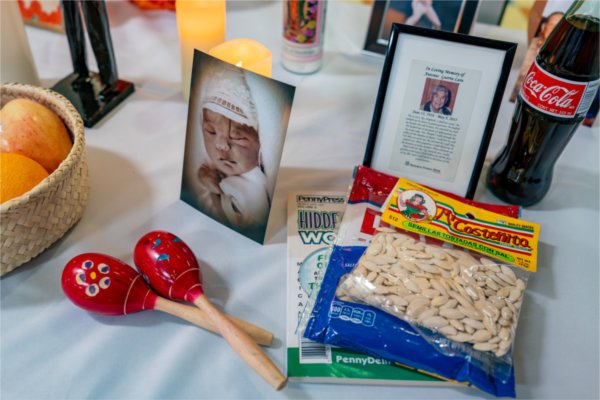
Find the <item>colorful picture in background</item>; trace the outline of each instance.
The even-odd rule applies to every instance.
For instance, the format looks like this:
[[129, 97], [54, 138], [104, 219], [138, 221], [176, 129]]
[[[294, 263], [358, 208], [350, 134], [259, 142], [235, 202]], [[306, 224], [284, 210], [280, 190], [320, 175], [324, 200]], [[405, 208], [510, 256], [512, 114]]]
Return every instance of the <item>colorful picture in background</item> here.
[[315, 42], [317, 34], [317, 23], [316, 16], [318, 5], [316, 0], [290, 0], [284, 2], [284, 11], [287, 15], [286, 21], [288, 22], [284, 29], [284, 37], [292, 42], [309, 44]]
[[499, 25], [505, 28], [518, 30], [527, 31], [530, 12], [536, 0], [507, 0], [503, 14]]
[[134, 4], [141, 9], [146, 10], [166, 10], [175, 11], [175, 0], [129, 0]]
[[448, 31], [456, 31], [461, 19], [461, 15], [465, 1], [460, 1], [446, 0], [442, 1], [436, 0], [414, 0], [410, 1], [404, 0], [393, 0], [388, 2], [387, 9], [385, 10], [384, 21], [382, 25], [379, 37], [387, 39], [390, 35], [392, 23], [396, 22], [408, 25], [417, 26], [433, 29]]
[[24, 21], [26, 24], [52, 30], [62, 32], [64, 32], [64, 26], [61, 7], [60, 0], [18, 0], [20, 11]]

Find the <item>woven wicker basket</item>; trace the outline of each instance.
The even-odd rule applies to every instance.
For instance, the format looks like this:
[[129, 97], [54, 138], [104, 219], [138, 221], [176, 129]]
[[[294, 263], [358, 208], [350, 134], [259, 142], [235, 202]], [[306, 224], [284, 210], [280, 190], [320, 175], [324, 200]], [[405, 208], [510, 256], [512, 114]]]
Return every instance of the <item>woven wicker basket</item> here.
[[0, 87], [0, 102], [2, 106], [13, 98], [27, 98], [38, 102], [50, 108], [63, 120], [73, 139], [73, 146], [67, 157], [55, 171], [31, 190], [21, 196], [0, 204], [0, 276], [16, 268], [42, 252], [61, 237], [80, 219], [87, 201], [89, 187], [88, 170], [85, 155], [84, 127], [81, 117], [69, 101], [61, 95], [51, 90], [22, 84], [7, 84]]

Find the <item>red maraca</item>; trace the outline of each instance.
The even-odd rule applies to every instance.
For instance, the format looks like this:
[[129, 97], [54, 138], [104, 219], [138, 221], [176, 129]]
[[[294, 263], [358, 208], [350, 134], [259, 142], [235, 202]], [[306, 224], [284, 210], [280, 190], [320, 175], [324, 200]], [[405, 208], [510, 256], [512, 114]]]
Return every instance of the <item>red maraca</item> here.
[[[106, 255], [94, 253], [85, 253], [77, 256], [67, 263], [62, 273], [62, 285], [64, 293], [76, 305], [88, 311], [111, 315], [124, 315], [144, 310], [155, 309], [174, 315], [215, 333], [219, 331], [208, 317], [195, 307], [188, 306], [168, 300], [156, 295], [146, 284], [139, 273], [131, 267], [117, 259]], [[235, 323], [245, 330], [258, 341], [271, 343], [272, 337], [271, 333], [242, 320], [234, 319]]]
[[222, 335], [239, 355], [261, 376], [276, 389], [281, 389], [285, 384], [287, 379], [260, 348], [251, 339], [228, 320], [212, 305], [203, 292], [200, 267], [192, 250], [178, 237], [168, 232], [155, 231], [146, 234], [138, 242], [134, 251], [134, 263], [147, 278], [152, 287], [164, 296], [172, 299], [190, 301], [205, 312], [218, 328]]

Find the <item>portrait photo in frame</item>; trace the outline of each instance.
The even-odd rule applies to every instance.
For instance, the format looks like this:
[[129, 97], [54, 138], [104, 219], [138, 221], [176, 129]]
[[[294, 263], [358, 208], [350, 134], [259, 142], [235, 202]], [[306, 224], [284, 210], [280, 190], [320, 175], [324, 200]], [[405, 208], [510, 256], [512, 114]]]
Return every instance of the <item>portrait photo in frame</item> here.
[[364, 47], [365, 53], [376, 55], [385, 55], [388, 45], [393, 22], [414, 26], [451, 32], [469, 34], [474, 23], [479, 3], [479, 0], [380, 0], [373, 2], [372, 11]]
[[383, 69], [363, 165], [396, 176], [401, 176], [421, 184], [468, 198], [473, 198], [489, 144], [517, 45], [513, 43], [398, 24], [394, 24]]
[[193, 64], [180, 196], [182, 200], [209, 217], [253, 240], [262, 244], [264, 240], [295, 90], [293, 86], [257, 74], [220, 60], [195, 49]]

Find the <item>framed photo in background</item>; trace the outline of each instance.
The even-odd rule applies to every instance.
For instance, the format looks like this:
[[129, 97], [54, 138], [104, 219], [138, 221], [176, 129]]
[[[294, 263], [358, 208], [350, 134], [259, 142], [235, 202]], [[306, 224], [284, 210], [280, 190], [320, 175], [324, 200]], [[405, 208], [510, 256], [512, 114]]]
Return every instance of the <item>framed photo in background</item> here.
[[386, 0], [384, 1], [374, 1], [364, 49], [366, 53], [379, 54], [385, 54], [388, 44], [393, 22], [426, 28], [459, 33], [469, 34], [474, 22], [479, 2], [478, 0]]
[[21, 14], [25, 23], [29, 25], [60, 32], [65, 32], [64, 22], [62, 12], [60, 0], [18, 0], [18, 4], [20, 9]]
[[473, 199], [516, 49], [516, 43], [512, 43], [393, 23], [388, 52], [384, 64], [363, 165], [397, 176], [402, 176], [421, 184]]

